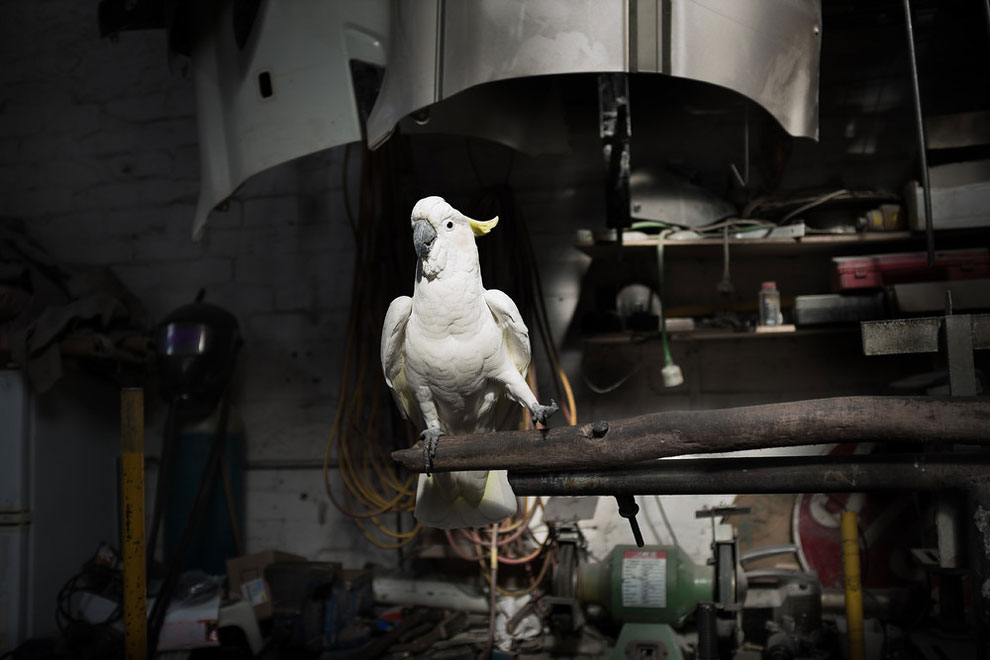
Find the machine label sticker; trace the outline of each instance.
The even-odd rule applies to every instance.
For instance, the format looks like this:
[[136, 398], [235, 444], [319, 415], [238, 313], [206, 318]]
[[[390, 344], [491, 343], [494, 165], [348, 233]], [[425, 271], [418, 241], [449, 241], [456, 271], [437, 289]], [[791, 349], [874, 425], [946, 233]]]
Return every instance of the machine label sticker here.
[[259, 577], [241, 584], [241, 592], [244, 599], [253, 605], [259, 605], [265, 603], [267, 600], [263, 579]]
[[665, 551], [646, 551], [628, 550], [623, 553], [622, 568], [622, 607], [666, 608], [666, 571], [667, 557]]

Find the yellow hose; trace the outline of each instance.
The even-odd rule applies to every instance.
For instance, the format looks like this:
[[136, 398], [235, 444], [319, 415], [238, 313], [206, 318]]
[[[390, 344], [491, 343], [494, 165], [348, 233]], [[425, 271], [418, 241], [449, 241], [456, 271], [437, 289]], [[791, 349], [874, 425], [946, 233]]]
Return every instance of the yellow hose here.
[[859, 551], [859, 544], [856, 512], [843, 510], [841, 514], [841, 533], [845, 586], [846, 615], [850, 660], [865, 660], [865, 645], [862, 594], [862, 586]]

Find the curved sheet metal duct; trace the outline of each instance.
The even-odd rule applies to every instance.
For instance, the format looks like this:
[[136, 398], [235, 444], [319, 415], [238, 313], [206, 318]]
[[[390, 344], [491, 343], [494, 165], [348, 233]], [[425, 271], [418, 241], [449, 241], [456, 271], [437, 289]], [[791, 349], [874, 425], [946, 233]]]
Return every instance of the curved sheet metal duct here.
[[818, 86], [821, 25], [820, 0], [478, 0], [470, 2], [447, 2], [443, 0], [393, 0], [389, 54], [383, 86], [367, 123], [367, 138], [373, 149], [383, 143], [403, 117], [477, 85], [500, 80], [551, 74], [606, 72], [659, 73], [711, 83], [736, 91], [764, 107], [790, 135], [818, 139]]
[[234, 2], [227, 2], [210, 20], [209, 27], [198, 37], [192, 53], [192, 74], [195, 86], [201, 162], [201, 187], [194, 220], [193, 237], [201, 238], [209, 213], [250, 177], [266, 169], [301, 156], [362, 139], [362, 125], [356, 105], [350, 66], [351, 59], [384, 66], [389, 12], [386, 0], [284, 0], [263, 2], [250, 32], [240, 48], [234, 28]]

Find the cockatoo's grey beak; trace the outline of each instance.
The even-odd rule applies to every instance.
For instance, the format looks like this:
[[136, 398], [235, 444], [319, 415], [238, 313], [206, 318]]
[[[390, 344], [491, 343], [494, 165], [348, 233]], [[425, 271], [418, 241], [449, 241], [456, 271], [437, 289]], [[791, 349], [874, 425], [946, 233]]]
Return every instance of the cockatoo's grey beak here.
[[413, 242], [416, 253], [419, 258], [424, 258], [429, 252], [437, 236], [436, 231], [428, 220], [420, 219], [415, 223], [413, 231]]

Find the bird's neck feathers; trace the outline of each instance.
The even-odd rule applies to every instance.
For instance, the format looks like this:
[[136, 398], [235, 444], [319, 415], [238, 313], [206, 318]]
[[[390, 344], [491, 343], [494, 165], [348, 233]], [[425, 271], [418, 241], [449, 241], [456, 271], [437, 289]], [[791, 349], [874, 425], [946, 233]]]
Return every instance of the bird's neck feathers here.
[[418, 261], [414, 293], [414, 299], [443, 298], [454, 304], [464, 301], [476, 301], [483, 293], [484, 289], [481, 277], [477, 248], [473, 244], [468, 248], [435, 250], [427, 259]]

